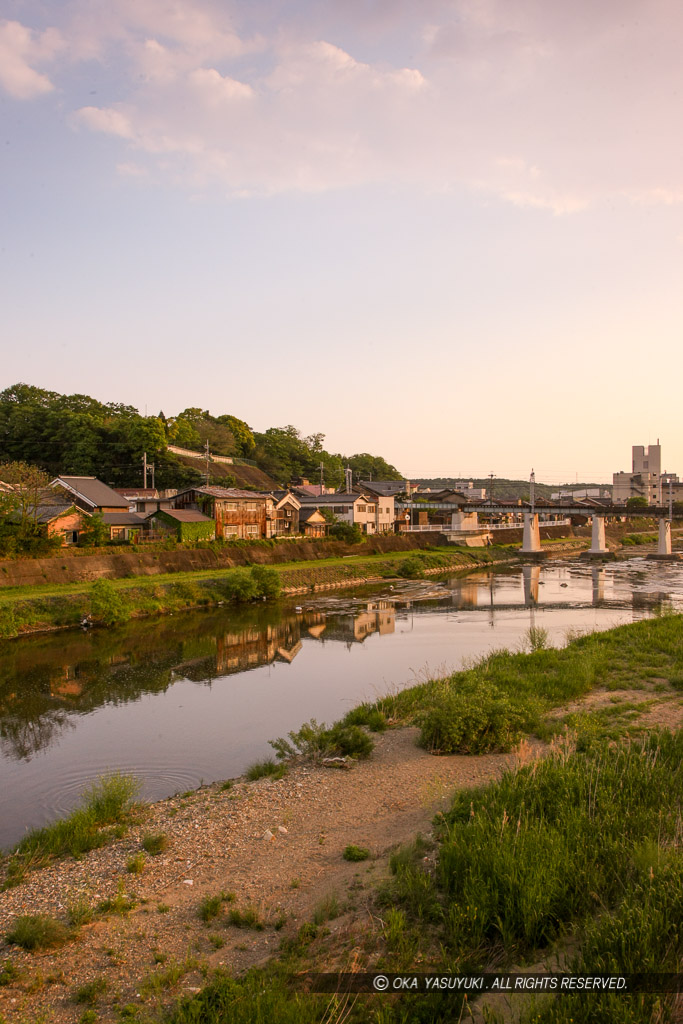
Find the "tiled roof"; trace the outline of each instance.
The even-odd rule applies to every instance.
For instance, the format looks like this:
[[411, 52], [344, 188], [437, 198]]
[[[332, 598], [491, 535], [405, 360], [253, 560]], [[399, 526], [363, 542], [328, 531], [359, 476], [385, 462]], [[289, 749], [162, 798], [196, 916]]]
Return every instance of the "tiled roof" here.
[[130, 525], [141, 526], [144, 524], [146, 517], [144, 514], [124, 511], [126, 512], [102, 513], [102, 519], [107, 525], [114, 526], [121, 526]]
[[76, 476], [58, 476], [55, 482], [60, 484], [77, 496], [81, 497], [93, 507], [119, 507], [127, 510], [128, 502], [122, 495], [94, 477]]
[[[161, 509], [160, 511], [163, 515], [168, 516], [180, 522], [212, 522], [214, 521], [197, 510], [189, 509]], [[154, 516], [159, 513], [153, 513]]]
[[326, 494], [315, 496], [307, 496], [301, 495], [298, 500], [303, 504], [309, 505], [314, 504], [351, 504], [357, 500], [362, 499], [363, 495], [359, 493], [335, 493], [331, 494]]
[[266, 499], [272, 496], [259, 492], [236, 488], [227, 488], [215, 485], [192, 488], [188, 488], [184, 493], [191, 491], [208, 495], [212, 497], [231, 499], [239, 498], [252, 499]]

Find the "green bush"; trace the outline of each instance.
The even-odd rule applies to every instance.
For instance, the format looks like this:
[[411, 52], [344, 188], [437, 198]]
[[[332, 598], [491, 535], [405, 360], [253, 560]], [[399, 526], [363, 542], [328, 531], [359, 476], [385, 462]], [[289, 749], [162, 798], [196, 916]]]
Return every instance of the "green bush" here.
[[366, 860], [370, 857], [370, 852], [367, 848], [363, 848], [353, 844], [348, 844], [343, 853], [343, 859], [352, 862], [360, 862]]
[[281, 582], [279, 573], [274, 569], [266, 566], [256, 565], [251, 568], [251, 576], [255, 583], [257, 590], [256, 596], [264, 597], [270, 600], [277, 598], [279, 596], [281, 588]]
[[244, 603], [252, 600], [259, 595], [256, 581], [249, 570], [241, 568], [237, 568], [230, 572], [225, 581], [225, 590], [227, 599], [235, 603]]
[[423, 562], [416, 556], [410, 556], [399, 563], [396, 574], [401, 577], [411, 579], [423, 577], [424, 566]]
[[538, 714], [534, 712], [532, 702], [512, 698], [484, 679], [461, 681], [457, 686], [447, 681], [433, 688], [431, 706], [417, 717], [421, 730], [419, 744], [434, 753], [449, 754], [477, 754], [495, 750], [506, 751], [517, 741], [522, 731], [533, 727], [538, 722]]
[[349, 725], [342, 721], [329, 728], [324, 724], [318, 724], [316, 719], [312, 719], [297, 731], [291, 731], [288, 735], [289, 739], [279, 738], [270, 742], [280, 760], [298, 757], [315, 760], [327, 757], [347, 757], [365, 758], [370, 754], [374, 746], [373, 741], [359, 725]]
[[358, 524], [351, 524], [344, 522], [336, 522], [329, 528], [329, 536], [334, 539], [350, 544], [357, 544], [363, 542], [363, 535]]
[[92, 584], [90, 593], [91, 605], [91, 615], [93, 619], [106, 625], [111, 625], [126, 621], [130, 618], [130, 607], [124, 597], [110, 580], [101, 579]]

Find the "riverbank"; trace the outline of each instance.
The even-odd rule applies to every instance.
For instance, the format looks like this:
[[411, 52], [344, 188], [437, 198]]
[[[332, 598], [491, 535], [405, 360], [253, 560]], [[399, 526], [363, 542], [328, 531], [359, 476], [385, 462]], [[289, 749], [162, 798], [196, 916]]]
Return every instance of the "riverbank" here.
[[[40, 913], [63, 922], [79, 918], [81, 925], [62, 946], [30, 953], [10, 943], [0, 947], [0, 1011], [8, 1021], [36, 1021], [43, 1012], [54, 1022], [162, 1021], [181, 995], [206, 1002], [201, 1015], [179, 1015], [175, 1021], [256, 1020], [256, 1003], [262, 1018], [275, 1022], [320, 1020], [328, 1001], [295, 994], [282, 980], [306, 969], [476, 969], [477, 963], [441, 946], [437, 893], [419, 882], [426, 869], [433, 873], [436, 853], [444, 839], [433, 815], [449, 812], [454, 788], [462, 792], [468, 820], [471, 800], [483, 801], [490, 785], [507, 769], [522, 771], [555, 748], [561, 770], [579, 748], [598, 751], [603, 740], [630, 748], [654, 729], [681, 727], [683, 662], [680, 616], [640, 622], [576, 641], [566, 651], [492, 656], [481, 663], [478, 678], [499, 695], [485, 713], [497, 715], [511, 700], [507, 691], [543, 702], [539, 733], [508, 753], [450, 754], [436, 758], [416, 745], [415, 717], [446, 692], [444, 681], [421, 685], [379, 701], [355, 717], [368, 722], [374, 709], [394, 726], [375, 738], [373, 755], [346, 771], [318, 762], [295, 763], [283, 777], [212, 785], [147, 807], [122, 836], [78, 861], [64, 860], [33, 874], [0, 896], [0, 934], [5, 935], [21, 915]], [[637, 847], [654, 867], [680, 861], [680, 848], [666, 840], [668, 796], [676, 803], [678, 782], [667, 773], [669, 792], [655, 793], [658, 811], [653, 839], [639, 838]], [[254, 1015], [213, 1016], [202, 990], [210, 982], [222, 999], [229, 996], [221, 971], [239, 972], [268, 963], [252, 991], [230, 990]], [[374, 1021], [381, 1004], [385, 1021], [412, 1020], [394, 1014], [387, 1000], [349, 1007], [351, 1021]], [[641, 789], [629, 790], [634, 817], [620, 829], [626, 847], [631, 843]], [[502, 946], [498, 936], [496, 964], [521, 953], [516, 940]], [[165, 836], [165, 846], [158, 854], [143, 853], [147, 836]], [[392, 861], [397, 844], [412, 843], [419, 831], [426, 839]], [[403, 878], [413, 894], [393, 889], [389, 904], [381, 892]], [[349, 845], [368, 852], [367, 860], [344, 860]], [[474, 668], [450, 678], [466, 686], [478, 673]], [[482, 700], [463, 710], [477, 722]], [[589, 797], [596, 799], [598, 775], [593, 769]], [[266, 1006], [268, 990], [277, 994], [278, 1005]], [[500, 840], [505, 819], [493, 829]], [[601, 918], [613, 910], [603, 902]], [[607, 970], [624, 970], [616, 960]]]
[[[234, 584], [245, 578], [246, 568], [237, 568], [160, 574], [149, 577], [120, 578], [53, 585], [45, 583], [35, 586], [7, 587], [0, 589], [0, 638], [7, 639], [36, 632], [78, 627], [83, 620], [92, 620], [105, 625], [145, 616], [167, 614], [241, 600], [250, 600], [252, 595]], [[356, 586], [412, 572], [416, 576], [447, 571], [466, 571], [516, 560], [516, 550], [507, 548], [462, 548], [449, 546], [426, 551], [402, 550], [370, 556], [358, 554], [307, 562], [273, 564], [263, 568], [276, 572], [282, 594], [295, 594]], [[108, 596], [107, 600], [98, 602], [97, 594]]]

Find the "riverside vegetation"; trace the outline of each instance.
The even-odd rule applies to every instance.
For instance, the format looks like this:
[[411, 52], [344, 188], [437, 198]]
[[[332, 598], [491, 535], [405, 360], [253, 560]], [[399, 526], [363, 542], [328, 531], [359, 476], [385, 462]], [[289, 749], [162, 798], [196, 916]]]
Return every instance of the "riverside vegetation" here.
[[[546, 756], [520, 765], [492, 785], [455, 794], [450, 809], [436, 819], [431, 838], [420, 837], [391, 854], [388, 879], [373, 898], [369, 926], [363, 918], [363, 965], [372, 970], [475, 972], [516, 967], [588, 973], [676, 972], [683, 954], [683, 872], [681, 804], [683, 797], [683, 731], [649, 730], [639, 716], [653, 694], [677, 702], [683, 687], [683, 617], [668, 615], [600, 633], [576, 637], [562, 650], [547, 649], [542, 631], [530, 632], [526, 652], [498, 651], [446, 679], [431, 680], [356, 708], [331, 728], [312, 722], [272, 743], [283, 765], [292, 757], [366, 756], [372, 748], [372, 732], [409, 724], [420, 726], [420, 742], [435, 753], [475, 753], [509, 749], [527, 732], [551, 742]], [[358, 947], [341, 949], [324, 927], [325, 914], [319, 914], [281, 942], [278, 956], [238, 978], [219, 968], [200, 992], [165, 1008], [139, 1007], [139, 1019], [154, 1024], [258, 1024], [317, 1024], [321, 1021], [354, 1024], [439, 1024], [471, 1017], [463, 996], [447, 992], [416, 996], [321, 996], [302, 991], [296, 974], [312, 970], [361, 969]], [[617, 1024], [674, 1021], [672, 996], [580, 993], [555, 999], [545, 995], [518, 1008], [522, 1024], [601, 1021]], [[556, 712], [599, 686], [609, 691], [643, 690], [642, 704], [614, 702], [593, 711]], [[231, 896], [222, 893], [199, 911], [210, 919]], [[504, 1020], [493, 1006], [485, 1019], [491, 1022]], [[368, 851], [349, 847], [357, 861]], [[116, 815], [130, 813], [118, 799]]]
[[317, 580], [324, 580], [326, 585], [342, 586], [355, 578], [415, 578], [442, 570], [470, 570], [484, 564], [509, 560], [514, 556], [507, 547], [474, 549], [452, 546], [411, 553], [407, 559], [405, 550], [386, 554], [320, 559], [310, 562], [289, 562], [214, 570], [181, 572], [143, 577], [98, 580], [93, 583], [47, 584], [0, 588], [0, 640], [32, 631], [76, 627], [85, 620], [95, 625], [111, 626], [126, 622], [133, 617], [166, 614], [187, 609], [276, 599], [284, 587], [313, 589]]

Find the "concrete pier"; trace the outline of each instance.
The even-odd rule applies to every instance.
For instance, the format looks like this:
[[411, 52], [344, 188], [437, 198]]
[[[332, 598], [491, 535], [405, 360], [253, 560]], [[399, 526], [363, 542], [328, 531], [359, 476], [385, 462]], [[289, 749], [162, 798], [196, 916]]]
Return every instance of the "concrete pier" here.
[[539, 519], [538, 514], [532, 513], [524, 513], [523, 538], [521, 553], [527, 555], [540, 555], [543, 553], [541, 547], [540, 536]]
[[672, 552], [671, 539], [671, 519], [660, 519], [659, 523], [658, 544], [657, 554], [653, 553], [647, 556], [647, 559], [667, 561], [676, 561], [680, 560], [680, 554]]
[[592, 533], [591, 546], [589, 550], [581, 553], [580, 558], [597, 559], [611, 559], [615, 557], [614, 553], [609, 550], [606, 544], [605, 535], [605, 516], [594, 514], [592, 518]]

